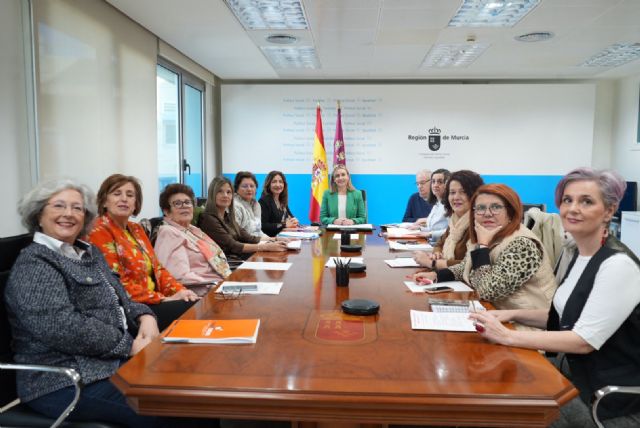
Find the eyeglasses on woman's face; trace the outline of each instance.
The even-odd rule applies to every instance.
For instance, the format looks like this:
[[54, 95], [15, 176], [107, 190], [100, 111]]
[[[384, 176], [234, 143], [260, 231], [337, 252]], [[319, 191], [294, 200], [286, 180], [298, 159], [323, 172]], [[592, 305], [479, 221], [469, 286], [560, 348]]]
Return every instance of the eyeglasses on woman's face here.
[[56, 214], [63, 214], [70, 210], [72, 214], [76, 215], [80, 215], [85, 213], [84, 205], [80, 204], [74, 204], [68, 205], [65, 203], [60, 201], [56, 201], [51, 203], [47, 203], [47, 205], [52, 212]]
[[193, 201], [190, 199], [186, 199], [182, 200], [175, 200], [171, 202], [171, 206], [177, 208], [188, 207], [192, 207], [193, 205]]
[[487, 212], [491, 215], [498, 215], [502, 213], [505, 208], [505, 206], [501, 204], [495, 203], [490, 204], [476, 204], [473, 209], [475, 214], [479, 216], [484, 216]]

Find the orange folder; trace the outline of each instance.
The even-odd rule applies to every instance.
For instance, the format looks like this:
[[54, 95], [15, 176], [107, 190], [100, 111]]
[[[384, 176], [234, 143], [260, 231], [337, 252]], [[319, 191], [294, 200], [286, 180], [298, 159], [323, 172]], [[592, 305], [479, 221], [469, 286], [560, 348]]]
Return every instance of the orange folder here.
[[162, 342], [173, 343], [190, 343], [213, 344], [243, 344], [256, 343], [260, 323], [260, 319], [218, 320], [176, 320], [168, 327], [162, 337]]

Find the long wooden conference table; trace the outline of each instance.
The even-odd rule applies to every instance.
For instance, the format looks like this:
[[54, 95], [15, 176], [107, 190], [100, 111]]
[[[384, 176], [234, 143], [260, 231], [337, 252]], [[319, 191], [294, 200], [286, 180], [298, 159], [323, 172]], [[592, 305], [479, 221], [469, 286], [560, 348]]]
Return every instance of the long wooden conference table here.
[[[165, 344], [157, 339], [128, 362], [111, 379], [139, 413], [157, 415], [293, 421], [293, 426], [326, 426], [407, 424], [452, 426], [545, 427], [559, 416], [559, 407], [577, 395], [577, 390], [538, 352], [490, 344], [476, 333], [411, 330], [409, 309], [427, 310], [427, 295], [411, 293], [403, 283], [405, 275], [415, 272], [416, 268], [390, 268], [382, 261], [400, 254], [389, 250], [386, 241], [374, 234], [360, 234], [358, 243], [363, 244], [362, 256], [367, 266], [366, 272], [351, 275], [349, 287], [335, 287], [335, 270], [323, 267], [328, 257], [340, 255], [340, 242], [328, 231], [319, 240], [303, 242], [301, 251], [284, 253], [256, 253], [253, 261], [292, 262], [288, 271], [236, 270], [229, 279], [240, 281], [283, 281], [280, 295], [244, 295], [237, 299], [219, 300], [211, 293], [185, 314], [184, 318], [215, 319], [259, 318], [261, 322], [257, 343], [249, 345]], [[340, 312], [340, 303], [347, 298], [367, 298], [380, 303], [379, 315], [366, 317], [350, 316]], [[451, 293], [438, 296], [468, 298], [470, 293]]]

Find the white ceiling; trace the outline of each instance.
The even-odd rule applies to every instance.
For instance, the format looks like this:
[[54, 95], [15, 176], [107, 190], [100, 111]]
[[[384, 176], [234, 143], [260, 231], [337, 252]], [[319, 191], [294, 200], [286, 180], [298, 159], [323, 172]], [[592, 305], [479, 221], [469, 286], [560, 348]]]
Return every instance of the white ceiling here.
[[[616, 78], [640, 73], [640, 59], [612, 69], [576, 66], [589, 57], [616, 42], [640, 42], [640, 0], [544, 0], [514, 27], [503, 29], [446, 27], [460, 5], [461, 0], [302, 0], [309, 24], [309, 30], [286, 31], [300, 38], [302, 45], [314, 44], [322, 67], [317, 70], [275, 70], [258, 47], [269, 45], [264, 39], [269, 31], [245, 31], [223, 0], [106, 0], [111, 4], [173, 46], [224, 80], [249, 79], [557, 79]], [[434, 43], [463, 43], [469, 35], [475, 35], [477, 42], [492, 44], [476, 61], [465, 69], [420, 69], [421, 63]], [[526, 43], [515, 41], [514, 36], [534, 31], [552, 31], [556, 37], [544, 42]]]

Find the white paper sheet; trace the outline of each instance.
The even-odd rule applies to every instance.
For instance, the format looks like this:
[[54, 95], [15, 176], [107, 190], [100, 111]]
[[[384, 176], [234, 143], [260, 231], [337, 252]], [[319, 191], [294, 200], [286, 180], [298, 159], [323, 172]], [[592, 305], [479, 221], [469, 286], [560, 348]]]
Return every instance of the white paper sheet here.
[[410, 238], [414, 237], [417, 238], [424, 238], [424, 236], [420, 234], [420, 230], [413, 230], [402, 228], [387, 228], [386, 235], [389, 238]]
[[293, 241], [291, 241], [287, 242], [287, 248], [292, 250], [296, 250], [301, 249], [302, 240], [295, 240]]
[[364, 264], [364, 261], [362, 257], [352, 257], [354, 258], [346, 257], [331, 257], [324, 266], [330, 268], [335, 268], [335, 259], [340, 259], [345, 264], [350, 260], [352, 264], [353, 263], [360, 263]]
[[385, 224], [381, 225], [381, 227], [390, 228], [408, 228], [413, 225], [415, 224], [411, 222], [402, 222], [400, 223], [393, 223]]
[[[349, 235], [351, 240], [355, 240], [359, 239], [359, 234], [355, 233], [354, 235], [353, 233]], [[333, 235], [333, 239], [337, 240], [341, 239], [341, 234], [337, 233]]]
[[289, 269], [292, 263], [263, 262], [248, 262], [244, 261], [237, 269], [265, 270], [274, 270], [285, 271]]
[[412, 292], [417, 293], [423, 293], [425, 289], [434, 288], [434, 287], [443, 286], [451, 287], [455, 292], [472, 292], [473, 290], [468, 286], [464, 283], [460, 281], [452, 281], [440, 283], [424, 285], [419, 285], [412, 281], [404, 281], [404, 283]]
[[224, 287], [227, 286], [237, 286], [256, 285], [258, 290], [247, 291], [249, 290], [242, 290], [242, 294], [268, 294], [275, 295], [279, 294], [283, 284], [282, 282], [247, 282], [225, 281], [216, 291], [216, 293], [221, 293], [225, 292]]
[[412, 258], [395, 258], [397, 259], [385, 260], [384, 260], [387, 265], [393, 268], [402, 267], [419, 267], [420, 265]]
[[429, 244], [425, 242], [426, 243], [410, 244], [405, 244], [392, 240], [388, 240], [389, 248], [393, 250], [404, 251], [416, 251], [420, 250], [425, 251], [432, 251], [433, 247]]
[[342, 225], [331, 224], [327, 225], [327, 230], [342, 230], [340, 229], [349, 230], [373, 230], [373, 225], [371, 224], [362, 224], [346, 225]]
[[468, 313], [460, 313], [456, 312], [440, 313], [422, 311], [410, 310], [411, 324], [413, 330], [429, 330], [452, 331], [459, 331], [472, 332], [476, 331], [475, 327], [472, 321], [468, 319]]
[[290, 231], [285, 231], [287, 232], [281, 232], [277, 235], [280, 237], [301, 239], [310, 240], [319, 238], [319, 234], [315, 232]]

